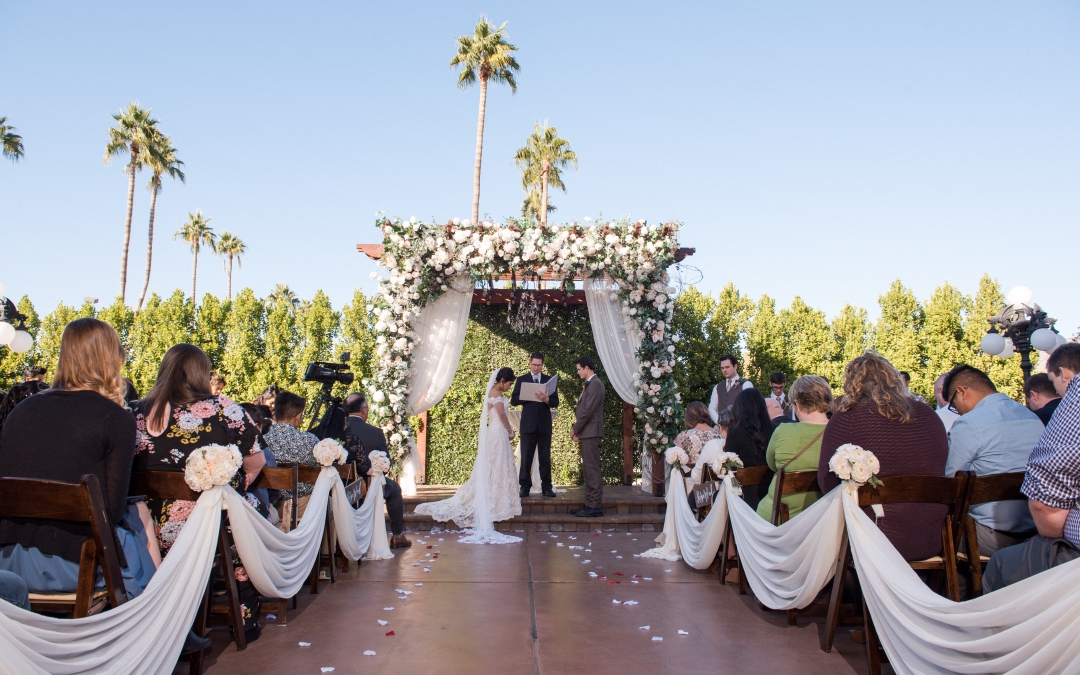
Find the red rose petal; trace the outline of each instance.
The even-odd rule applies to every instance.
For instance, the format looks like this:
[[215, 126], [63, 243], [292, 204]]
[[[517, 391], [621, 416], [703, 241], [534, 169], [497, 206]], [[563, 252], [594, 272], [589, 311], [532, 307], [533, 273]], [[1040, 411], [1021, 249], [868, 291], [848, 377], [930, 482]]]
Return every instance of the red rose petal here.
[[395, 634], [396, 633], [392, 630], [388, 632], [387, 631], [386, 636], [394, 636]]
[[434, 547], [431, 545], [426, 546], [427, 549], [431, 549]]
[[625, 576], [623, 573], [619, 572], [613, 572], [613, 575], [620, 576]]
[[622, 582], [615, 580], [608, 580], [607, 583], [610, 584], [619, 584]]

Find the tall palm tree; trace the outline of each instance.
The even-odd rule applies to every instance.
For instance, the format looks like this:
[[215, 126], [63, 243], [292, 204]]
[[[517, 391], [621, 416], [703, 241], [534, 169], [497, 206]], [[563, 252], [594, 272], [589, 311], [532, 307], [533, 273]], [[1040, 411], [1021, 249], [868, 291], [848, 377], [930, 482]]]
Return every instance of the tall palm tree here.
[[[542, 196], [540, 191], [534, 187], [527, 189], [527, 195], [523, 201], [521, 213], [523, 217], [530, 217], [534, 218], [536, 222], [541, 222], [540, 215], [539, 217], [542, 201]], [[547, 213], [555, 211], [556, 207], [549, 200], [547, 206]]]
[[516, 82], [514, 74], [520, 68], [513, 55], [517, 48], [506, 41], [505, 21], [497, 30], [487, 18], [482, 15], [472, 35], [461, 36], [457, 38], [458, 51], [450, 63], [450, 67], [462, 66], [458, 79], [458, 87], [464, 90], [480, 80], [480, 96], [474, 174], [474, 192], [472, 210], [472, 222], [478, 222], [481, 166], [488, 80], [508, 84], [516, 94]]
[[182, 182], [186, 181], [185, 175], [180, 168], [184, 163], [176, 158], [176, 150], [171, 143], [171, 139], [155, 130], [151, 144], [140, 155], [140, 162], [152, 171], [153, 175], [148, 187], [151, 192], [147, 260], [143, 287], [138, 300], [136, 311], [141, 310], [148, 288], [151, 271], [154, 234], [154, 227], [157, 195], [162, 188], [162, 176], [167, 175]]
[[538, 213], [541, 225], [547, 225], [548, 201], [549, 187], [555, 187], [565, 192], [566, 188], [561, 179], [561, 170], [571, 165], [577, 169], [577, 157], [570, 147], [569, 142], [558, 136], [556, 128], [545, 124], [536, 124], [534, 133], [528, 138], [526, 145], [518, 150], [514, 157], [515, 161], [523, 173], [522, 177], [523, 187], [527, 190], [532, 186], [540, 187], [541, 201]]
[[21, 136], [16, 133], [15, 127], [7, 125], [7, 116], [0, 117], [0, 153], [15, 162], [24, 156], [24, 149]]
[[174, 235], [174, 239], [181, 239], [188, 244], [193, 254], [192, 293], [193, 302], [197, 302], [196, 297], [196, 278], [198, 257], [201, 246], [206, 246], [213, 249], [216, 241], [216, 236], [208, 225], [211, 219], [202, 215], [200, 209], [194, 214], [189, 213], [189, 218]]
[[130, 241], [136, 171], [141, 167], [140, 155], [151, 142], [156, 132], [157, 120], [150, 117], [150, 109], [141, 109], [136, 101], [113, 116], [118, 125], [109, 130], [109, 137], [104, 158], [106, 165], [112, 157], [127, 154], [131, 157], [128, 165], [129, 179], [127, 205], [122, 253], [120, 285], [120, 295], [121, 301], [125, 299], [129, 248]]
[[[226, 231], [220, 235], [216, 248], [216, 254], [227, 257], [227, 266], [226, 270], [228, 281], [228, 289], [227, 298], [231, 302], [232, 272], [233, 260], [235, 259], [238, 267], [241, 267], [241, 256], [246, 250], [246, 245], [237, 237]], [[223, 268], [225, 268], [225, 262], [223, 259]]]
[[265, 302], [267, 308], [272, 308], [277, 305], [279, 301], [283, 301], [290, 307], [290, 312], [295, 313], [300, 306], [301, 300], [291, 290], [288, 285], [278, 283], [275, 287], [273, 291], [266, 297]]

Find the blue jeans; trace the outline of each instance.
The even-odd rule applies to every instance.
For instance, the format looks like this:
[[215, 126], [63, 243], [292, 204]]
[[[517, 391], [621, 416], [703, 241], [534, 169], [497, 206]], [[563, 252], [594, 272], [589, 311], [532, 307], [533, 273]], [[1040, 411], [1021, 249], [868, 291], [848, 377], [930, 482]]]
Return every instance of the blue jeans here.
[[30, 610], [30, 606], [27, 586], [21, 577], [11, 572], [0, 570], [0, 599], [26, 610]]

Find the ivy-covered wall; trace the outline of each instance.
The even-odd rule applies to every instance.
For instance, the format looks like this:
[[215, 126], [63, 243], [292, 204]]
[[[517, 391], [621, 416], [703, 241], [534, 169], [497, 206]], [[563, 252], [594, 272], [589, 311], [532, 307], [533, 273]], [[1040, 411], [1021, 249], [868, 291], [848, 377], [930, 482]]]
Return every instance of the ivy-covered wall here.
[[472, 308], [460, 365], [448, 394], [429, 414], [430, 425], [427, 461], [427, 482], [433, 484], [461, 484], [468, 480], [477, 451], [478, 423], [486, 381], [497, 367], [511, 367], [518, 376], [526, 372], [530, 353], [539, 351], [545, 354], [545, 372], [559, 375], [559, 414], [554, 423], [552, 443], [552, 479], [558, 485], [583, 483], [578, 445], [569, 438], [576, 405], [582, 388], [573, 361], [586, 354], [597, 362], [599, 375], [606, 386], [605, 411], [605, 437], [601, 449], [602, 472], [606, 483], [620, 483], [622, 475], [622, 402], [609, 383], [596, 352], [586, 306], [555, 309], [551, 323], [542, 333], [521, 336], [510, 329], [506, 321], [506, 307], [476, 306]]

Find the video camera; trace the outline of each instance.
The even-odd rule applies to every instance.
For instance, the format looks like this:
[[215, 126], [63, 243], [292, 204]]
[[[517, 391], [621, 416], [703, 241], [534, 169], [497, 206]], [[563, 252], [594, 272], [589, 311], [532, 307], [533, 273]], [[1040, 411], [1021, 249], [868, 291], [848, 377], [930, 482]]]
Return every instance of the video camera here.
[[[333, 386], [338, 383], [349, 385], [354, 381], [355, 375], [349, 371], [349, 362], [351, 355], [348, 351], [341, 355], [341, 363], [325, 362], [314, 362], [308, 365], [303, 380], [309, 382], [318, 382], [322, 384], [321, 396], [312, 402], [311, 411], [312, 423], [309, 430], [322, 440], [329, 437], [344, 442], [346, 417], [342, 405], [342, 399], [333, 396]], [[319, 414], [324, 404], [326, 408], [321, 418]]]
[[308, 365], [303, 381], [323, 383], [332, 387], [335, 383], [350, 384], [354, 381], [354, 374], [348, 371], [349, 367], [348, 362], [351, 356], [348, 351], [342, 354], [342, 363], [324, 362], [314, 362]]

